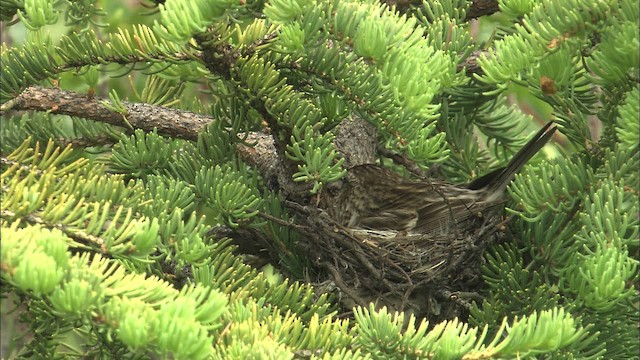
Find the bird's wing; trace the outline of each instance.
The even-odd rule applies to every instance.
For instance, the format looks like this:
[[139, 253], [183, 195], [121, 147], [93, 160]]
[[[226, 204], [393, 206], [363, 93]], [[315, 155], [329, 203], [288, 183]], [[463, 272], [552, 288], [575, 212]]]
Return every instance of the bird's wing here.
[[503, 203], [501, 199], [495, 200], [488, 202], [480, 200], [474, 196], [460, 196], [460, 197], [437, 201], [428, 202], [417, 211], [418, 216], [414, 232], [426, 234], [430, 233], [435, 234], [439, 234], [451, 232], [455, 232], [460, 225], [460, 229], [467, 227], [461, 224], [474, 218], [480, 218], [485, 211]]

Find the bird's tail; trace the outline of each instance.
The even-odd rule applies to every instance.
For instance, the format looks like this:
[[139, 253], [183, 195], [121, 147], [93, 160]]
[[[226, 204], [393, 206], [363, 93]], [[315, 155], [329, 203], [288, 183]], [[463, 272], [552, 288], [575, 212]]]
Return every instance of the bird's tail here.
[[476, 190], [487, 187], [489, 191], [501, 192], [511, 182], [513, 178], [530, 159], [539, 151], [540, 151], [553, 135], [558, 127], [552, 126], [554, 122], [549, 122], [524, 146], [517, 152], [506, 167], [495, 170], [481, 177], [474, 180], [468, 184], [468, 188]]

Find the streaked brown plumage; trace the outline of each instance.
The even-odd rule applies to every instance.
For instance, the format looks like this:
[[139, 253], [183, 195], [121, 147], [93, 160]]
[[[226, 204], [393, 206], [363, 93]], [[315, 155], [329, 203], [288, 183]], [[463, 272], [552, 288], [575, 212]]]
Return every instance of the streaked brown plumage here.
[[477, 218], [479, 214], [504, 202], [504, 191], [515, 175], [548, 141], [557, 129], [551, 122], [544, 127], [516, 154], [506, 167], [495, 170], [466, 184], [455, 185], [441, 181], [413, 181], [403, 178], [391, 170], [375, 165], [360, 165], [349, 169], [349, 181], [350, 191], [344, 192], [335, 209], [334, 218], [346, 227], [375, 230], [390, 230], [421, 234], [442, 233], [465, 227], [464, 221]]

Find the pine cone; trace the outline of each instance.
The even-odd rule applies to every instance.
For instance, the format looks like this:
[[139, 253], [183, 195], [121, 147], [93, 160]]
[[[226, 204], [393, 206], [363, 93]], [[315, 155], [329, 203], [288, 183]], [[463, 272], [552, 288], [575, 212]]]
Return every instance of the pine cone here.
[[495, 170], [466, 184], [455, 185], [441, 181], [413, 181], [405, 179], [392, 171], [376, 165], [360, 165], [349, 169], [348, 188], [338, 198], [330, 214], [337, 221], [348, 228], [384, 231], [388, 230], [418, 234], [428, 234], [441, 235], [456, 229], [464, 230], [472, 224], [470, 220], [478, 218], [487, 211], [503, 203], [505, 199], [504, 191], [515, 175], [548, 141], [555, 132], [557, 128], [550, 122], [539, 131], [513, 158], [506, 167]]

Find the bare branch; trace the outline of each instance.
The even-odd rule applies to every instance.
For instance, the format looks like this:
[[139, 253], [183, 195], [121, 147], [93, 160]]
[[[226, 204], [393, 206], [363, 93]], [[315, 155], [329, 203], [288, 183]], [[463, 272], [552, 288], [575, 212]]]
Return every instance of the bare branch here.
[[[126, 126], [122, 114], [111, 110], [104, 106], [101, 99], [96, 97], [90, 99], [87, 95], [63, 90], [58, 88], [45, 88], [32, 85], [11, 101], [11, 107], [3, 106], [2, 112], [9, 110], [42, 111], [54, 114], [67, 115], [79, 117], [107, 123], [118, 126]], [[197, 139], [197, 133], [213, 120], [212, 118], [187, 111], [140, 103], [121, 101], [127, 110], [126, 119], [133, 127], [149, 131], [155, 128], [161, 133], [169, 136], [193, 140]]]
[[[499, 11], [499, 6], [497, 0], [473, 0], [465, 18], [466, 21], [483, 16], [492, 14]], [[423, 0], [383, 0], [380, 2], [390, 5], [394, 5], [399, 11], [403, 13], [410, 9], [413, 6], [421, 6]]]
[[499, 6], [497, 0], [474, 0], [466, 16], [465, 20], [469, 20], [483, 16], [492, 14], [499, 11]]

